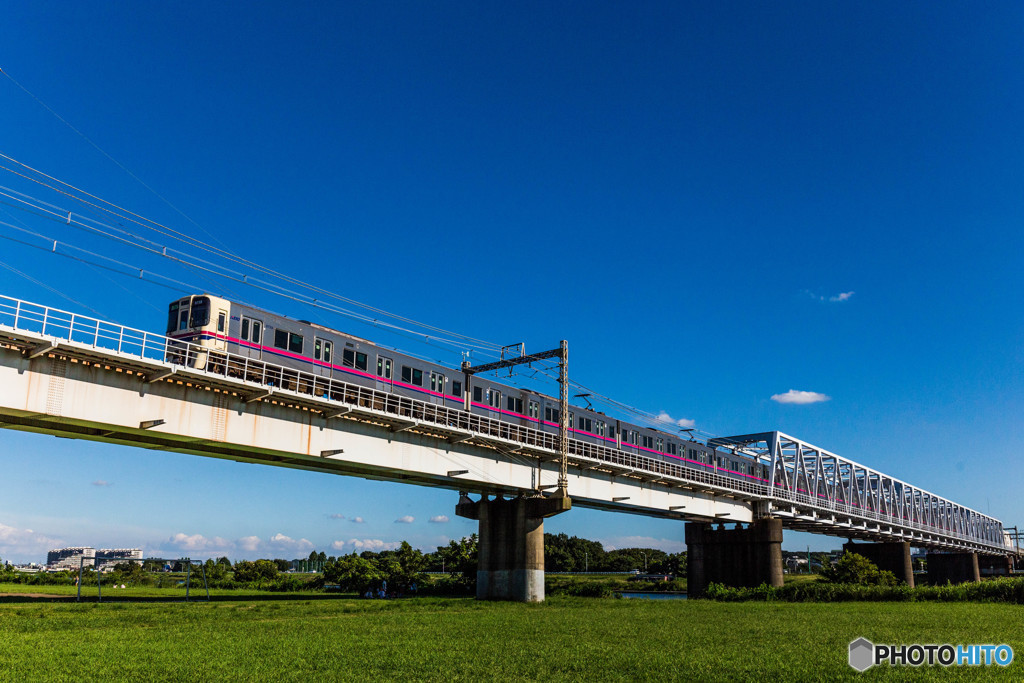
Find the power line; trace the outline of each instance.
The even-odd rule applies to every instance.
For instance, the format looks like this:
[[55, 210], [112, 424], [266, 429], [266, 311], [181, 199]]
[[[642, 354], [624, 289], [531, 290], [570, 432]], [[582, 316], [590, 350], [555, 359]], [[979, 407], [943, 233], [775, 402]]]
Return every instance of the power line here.
[[104, 156], [173, 210], [204, 232], [212, 239], [217, 241], [216, 237], [148, 185], [124, 165], [104, 150], [88, 136], [65, 119], [33, 93], [15, 79], [7, 72], [0, 68], [1, 73], [36, 102], [83, 139]]
[[[130, 237], [139, 237], [129, 232], [130, 238], [114, 234], [108, 231], [124, 232], [112, 226], [87, 219], [82, 219], [75, 214], [28, 195], [0, 186], [0, 195], [32, 208], [36, 214], [53, 221], [72, 226], [177, 263], [188, 268], [242, 284], [297, 302], [303, 303], [372, 324], [430, 338], [461, 348], [468, 346], [492, 353], [498, 345], [396, 316], [400, 320], [407, 320], [437, 334], [420, 332], [330, 304], [270, 282], [236, 271], [227, 269], [217, 264], [142, 238], [145, 243], [134, 242]], [[30, 231], [24, 230], [35, 236], [57, 242], [54, 238]], [[450, 339], [443, 335], [451, 335], [457, 339]], [[102, 228], [90, 224], [95, 222]], [[7, 225], [12, 228], [22, 230], [14, 226]]]
[[[159, 243], [120, 227], [82, 217], [67, 209], [10, 188], [0, 186], [0, 195], [31, 208], [49, 218], [96, 234], [180, 263], [246, 284], [260, 282], [266, 291], [345, 315], [360, 315], [327, 304], [319, 298], [300, 294], [281, 285], [256, 279], [251, 276]], [[227, 260], [244, 265], [251, 265], [254, 270], [320, 295], [368, 310], [373, 313], [392, 318], [402, 323], [416, 326], [435, 334], [451, 337], [461, 344], [466, 344], [495, 353], [500, 345], [418, 321], [345, 297], [278, 272], [227, 254]], [[219, 250], [206, 248], [223, 258], [224, 254]]]
[[[351, 305], [357, 305], [380, 315], [388, 316], [407, 324], [412, 324], [434, 332], [456, 337], [471, 342], [480, 347], [490, 346], [488, 342], [445, 330], [379, 309], [314, 286], [242, 258], [227, 250], [214, 247], [192, 237], [116, 205], [20, 162], [6, 155], [0, 156], [26, 169], [132, 216], [146, 222], [146, 226], [132, 219], [127, 219], [149, 229], [159, 231], [155, 225], [167, 232], [162, 233], [196, 247], [214, 251], [227, 258], [283, 280], [289, 284], [304, 287], [327, 297], [340, 300]], [[7, 78], [35, 101], [153, 194], [205, 233], [209, 237], [223, 246], [213, 235], [158, 193], [81, 131], [61, 116], [38, 97], [1, 68], [0, 70]], [[108, 210], [85, 201], [78, 197], [74, 198], [95, 208], [113, 213]], [[65, 195], [69, 193], [47, 186]], [[18, 174], [34, 182], [40, 181]], [[493, 350], [498, 350], [496, 344]], [[126, 219], [120, 214], [119, 218]]]

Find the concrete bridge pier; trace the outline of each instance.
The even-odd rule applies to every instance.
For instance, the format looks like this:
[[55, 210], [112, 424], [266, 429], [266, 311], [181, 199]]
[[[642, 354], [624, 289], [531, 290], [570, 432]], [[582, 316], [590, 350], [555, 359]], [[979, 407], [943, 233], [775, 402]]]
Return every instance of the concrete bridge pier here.
[[979, 558], [976, 553], [931, 553], [927, 554], [927, 576], [929, 584], [934, 586], [947, 584], [947, 582], [955, 584], [969, 582], [980, 582]]
[[477, 600], [510, 600], [524, 602], [542, 602], [545, 596], [544, 541], [543, 519], [570, 510], [571, 502], [568, 496], [542, 497], [518, 497], [506, 500], [500, 496], [490, 500], [485, 494], [479, 501], [473, 501], [463, 492], [456, 507], [456, 515], [479, 521], [477, 588]]
[[914, 580], [909, 542], [854, 543], [852, 540], [843, 545], [843, 551], [859, 554], [872, 562], [881, 570], [890, 571], [900, 580], [913, 588]]
[[685, 531], [687, 550], [687, 589], [690, 597], [699, 597], [704, 594], [709, 584], [713, 582], [735, 587], [754, 587], [763, 583], [778, 587], [783, 586], [783, 569], [781, 549], [782, 535], [782, 523], [780, 519], [765, 518], [756, 520], [744, 528], [739, 523], [735, 529], [713, 528], [711, 524], [690, 522], [686, 524]]

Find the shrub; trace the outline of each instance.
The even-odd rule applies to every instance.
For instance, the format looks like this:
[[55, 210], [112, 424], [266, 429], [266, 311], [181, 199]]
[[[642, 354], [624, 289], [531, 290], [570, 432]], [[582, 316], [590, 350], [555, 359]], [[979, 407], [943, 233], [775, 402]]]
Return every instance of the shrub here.
[[277, 565], [272, 561], [263, 559], [259, 559], [254, 562], [248, 561], [240, 561], [235, 564], [234, 571], [234, 581], [242, 583], [253, 583], [263, 581], [272, 581], [278, 578], [279, 572]]
[[845, 552], [835, 566], [823, 567], [820, 573], [821, 580], [834, 584], [841, 584], [881, 586], [897, 586], [900, 582], [892, 572], [879, 570], [877, 566], [864, 556], [850, 552]]

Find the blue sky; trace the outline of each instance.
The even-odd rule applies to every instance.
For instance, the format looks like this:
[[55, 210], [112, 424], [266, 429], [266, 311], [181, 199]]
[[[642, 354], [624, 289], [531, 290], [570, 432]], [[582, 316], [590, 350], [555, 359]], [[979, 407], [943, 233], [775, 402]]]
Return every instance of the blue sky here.
[[[705, 432], [722, 435], [779, 429], [1004, 520], [1024, 521], [1017, 485], [1022, 479], [1022, 268], [1024, 60], [1019, 3], [704, 3], [519, 3], [514, 6], [472, 3], [218, 3], [198, 10], [175, 4], [33, 2], [9, 8], [0, 31], [0, 92], [0, 152], [122, 206], [284, 272], [378, 307], [491, 341], [542, 349], [569, 339], [573, 379], [637, 408], [693, 421]], [[293, 557], [314, 547], [332, 554], [408, 541], [426, 549], [474, 531], [472, 523], [454, 517], [455, 493], [6, 432], [0, 433], [0, 558], [39, 561], [52, 544], [143, 546], [149, 554]], [[1, 241], [0, 293], [160, 331], [173, 291]], [[600, 540], [612, 548], [639, 544], [682, 549], [683, 525], [636, 516], [576, 510], [548, 521], [547, 528]], [[240, 293], [232, 283], [207, 283], [169, 265], [2, 205], [0, 222], [36, 230], [211, 289]], [[378, 338], [353, 322], [244, 289], [244, 297], [276, 310]], [[0, 170], [0, 184], [59, 203], [59, 198]], [[791, 534], [787, 547], [838, 548], [840, 539]], [[787, 404], [771, 399], [791, 390], [824, 394], [828, 401]], [[403, 348], [456, 365], [459, 357], [404, 339]], [[17, 81], [77, 130], [60, 121], [13, 82]]]

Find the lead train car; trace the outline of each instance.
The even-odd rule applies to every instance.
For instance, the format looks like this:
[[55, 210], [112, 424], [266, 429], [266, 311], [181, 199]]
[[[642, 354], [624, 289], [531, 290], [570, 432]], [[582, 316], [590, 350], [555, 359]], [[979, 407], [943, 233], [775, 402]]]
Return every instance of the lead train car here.
[[[458, 409], [467, 407], [463, 373], [374, 344], [370, 341], [307, 321], [296, 320], [206, 294], [184, 297], [169, 304], [167, 335], [174, 340], [189, 342], [211, 350], [210, 355], [192, 354], [186, 356], [172, 347], [168, 349], [168, 359], [198, 367], [217, 360], [215, 351], [221, 351]], [[767, 481], [766, 466], [746, 457], [723, 451], [658, 430], [612, 419], [600, 412], [573, 406], [570, 413], [570, 438], [681, 463], [752, 481]], [[511, 387], [478, 374], [472, 378], [469, 405], [473, 413], [557, 434], [559, 424], [559, 400], [525, 389]], [[310, 391], [285, 375], [268, 380], [285, 388]]]

